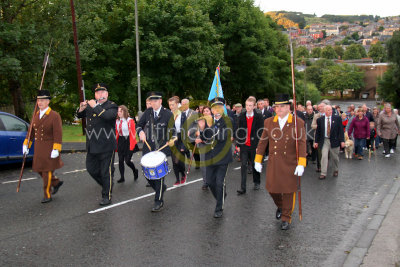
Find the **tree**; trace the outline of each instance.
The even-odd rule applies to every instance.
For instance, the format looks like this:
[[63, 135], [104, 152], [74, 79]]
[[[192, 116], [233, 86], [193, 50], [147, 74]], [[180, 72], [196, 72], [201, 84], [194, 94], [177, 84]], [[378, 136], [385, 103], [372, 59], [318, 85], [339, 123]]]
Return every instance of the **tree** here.
[[344, 50], [342, 46], [340, 45], [336, 45], [335, 44], [334, 49], [339, 59], [341, 59], [342, 58], [344, 54]]
[[331, 90], [334, 91], [340, 91], [341, 97], [343, 99], [343, 91], [346, 89], [354, 89], [356, 92], [364, 86], [364, 72], [360, 70], [357, 66], [353, 65], [344, 64], [335, 65], [330, 67], [323, 71], [321, 87], [324, 93]]
[[351, 44], [353, 45], [348, 46], [345, 51], [343, 57], [344, 60], [359, 59], [366, 57], [366, 53], [365, 49], [362, 45], [358, 44]]
[[[247, 0], [216, 0], [214, 1], [202, 0], [201, 5], [206, 11], [215, 26], [220, 37], [220, 41], [223, 45], [224, 58], [226, 63], [226, 68], [221, 70], [221, 77], [224, 94], [228, 100], [237, 102], [242, 101], [251, 94], [257, 97], [273, 97], [276, 92], [287, 92], [291, 89], [290, 82], [290, 56], [288, 52], [288, 39], [278, 30], [278, 26], [269, 16], [265, 16], [259, 9], [253, 5], [253, 1]], [[210, 85], [213, 76], [210, 76]]]
[[336, 59], [338, 57], [333, 47], [328, 45], [329, 46], [325, 46], [322, 50], [321, 53], [321, 57], [327, 59]]
[[329, 67], [329, 66], [333, 66], [334, 64], [335, 63], [330, 60], [325, 59], [321, 59], [317, 61], [312, 65], [306, 68], [305, 75], [305, 79], [308, 81], [312, 82], [316, 86], [318, 90], [321, 90], [321, 86], [323, 70]]
[[386, 51], [382, 44], [380, 42], [376, 42], [378, 43], [371, 45], [370, 49], [368, 53], [368, 56], [372, 58], [374, 63], [377, 63], [384, 62], [387, 60]]
[[356, 41], [360, 39], [358, 32], [354, 32], [351, 36], [352, 39]]
[[378, 91], [380, 96], [386, 101], [392, 102], [396, 107], [400, 107], [400, 31], [395, 31], [392, 38], [387, 41], [386, 46], [389, 60], [391, 64], [388, 69], [384, 74], [378, 85]]
[[316, 47], [312, 49], [311, 53], [311, 57], [314, 58], [319, 58], [321, 57], [321, 53], [322, 51], [320, 47]]
[[296, 59], [309, 58], [310, 56], [309, 50], [305, 47], [304, 46], [300, 46], [295, 49], [294, 54]]

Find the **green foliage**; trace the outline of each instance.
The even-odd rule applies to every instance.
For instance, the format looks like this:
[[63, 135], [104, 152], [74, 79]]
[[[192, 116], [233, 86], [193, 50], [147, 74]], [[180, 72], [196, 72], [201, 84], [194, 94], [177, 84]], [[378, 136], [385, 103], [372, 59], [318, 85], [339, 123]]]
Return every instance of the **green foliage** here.
[[369, 48], [368, 56], [372, 58], [374, 63], [378, 63], [385, 62], [387, 59], [386, 51], [382, 44], [379, 41], [378, 43], [371, 45], [370, 50]]
[[343, 57], [344, 60], [359, 59], [367, 57], [365, 49], [362, 45], [358, 44], [353, 44], [349, 46], [348, 46], [345, 51]]
[[396, 107], [400, 107], [400, 31], [396, 31], [391, 39], [387, 41], [386, 45], [388, 54], [388, 60], [392, 63], [384, 74], [382, 78], [379, 82], [378, 90], [379, 94], [385, 101], [389, 101], [393, 103]]
[[394, 103], [392, 104], [396, 107], [400, 107], [400, 69], [398, 65], [394, 64], [392, 64], [384, 74], [382, 78], [379, 80], [378, 85], [378, 93], [383, 100], [389, 102]]
[[373, 21], [377, 18], [379, 18], [380, 17], [375, 17], [372, 15], [332, 15], [326, 14], [321, 17], [333, 23], [340, 22], [344, 22], [353, 23], [361, 21]]
[[358, 41], [360, 38], [358, 32], [353, 32], [355, 33], [351, 34], [351, 38], [356, 41]]
[[297, 80], [296, 83], [296, 97], [297, 103], [303, 104], [304, 105], [307, 100], [311, 100], [312, 103], [318, 103], [321, 99], [321, 94], [320, 92], [315, 85], [311, 82], [306, 82], [303, 80]]
[[323, 71], [322, 78], [321, 89], [325, 92], [332, 90], [339, 90], [341, 93], [341, 97], [343, 97], [343, 91], [346, 89], [354, 89], [356, 92], [364, 86], [364, 72], [360, 70], [357, 66], [353, 65], [345, 64], [334, 65], [329, 67]]
[[320, 47], [316, 47], [312, 49], [311, 53], [311, 57], [314, 58], [319, 58], [321, 57], [322, 49]]
[[297, 47], [294, 51], [294, 56], [296, 59], [309, 58], [310, 56], [309, 50], [305, 47], [304, 46], [301, 46]]
[[328, 45], [323, 48], [321, 53], [321, 57], [327, 59], [335, 59], [339, 56], [336, 53], [335, 49], [331, 46]]
[[344, 50], [342, 46], [338, 45], [335, 45], [334, 48], [336, 54], [339, 59], [341, 59], [342, 58], [344, 54]]
[[323, 70], [330, 66], [333, 66], [334, 64], [335, 63], [330, 60], [325, 59], [321, 59], [317, 61], [312, 65], [306, 68], [305, 75], [305, 79], [308, 81], [312, 82], [317, 88], [317, 89], [321, 91], [321, 86]]

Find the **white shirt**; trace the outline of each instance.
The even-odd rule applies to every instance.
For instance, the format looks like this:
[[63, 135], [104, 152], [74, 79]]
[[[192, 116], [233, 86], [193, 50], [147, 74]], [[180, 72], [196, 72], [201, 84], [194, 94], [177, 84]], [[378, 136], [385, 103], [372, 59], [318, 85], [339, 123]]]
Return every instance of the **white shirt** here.
[[[122, 135], [126, 137], [127, 136], [129, 136], [129, 129], [127, 120], [124, 118], [122, 118], [122, 119], [118, 121], [118, 131], [119, 129], [119, 125], [121, 122], [122, 120]], [[121, 134], [120, 132], [119, 134]]]
[[327, 126], [328, 120], [328, 118], [329, 118], [330, 124], [330, 128], [332, 124], [332, 118], [330, 115], [330, 117], [325, 117], [325, 138], [328, 138], [327, 132], [328, 124]]
[[45, 108], [47, 109], [41, 110], [40, 111], [39, 118], [41, 119], [43, 116], [47, 111], [49, 107]]
[[177, 133], [180, 133], [181, 131], [181, 112], [175, 119], [175, 128]]
[[160, 106], [161, 107], [157, 110], [154, 110], [154, 116], [159, 116], [159, 113], [162, 107]]
[[248, 118], [249, 118], [253, 117], [254, 113], [255, 112], [250, 113], [250, 114], [246, 112], [247, 119]]
[[288, 119], [289, 115], [288, 113], [284, 118], [282, 118], [278, 117], [278, 120], [281, 131], [282, 130]]

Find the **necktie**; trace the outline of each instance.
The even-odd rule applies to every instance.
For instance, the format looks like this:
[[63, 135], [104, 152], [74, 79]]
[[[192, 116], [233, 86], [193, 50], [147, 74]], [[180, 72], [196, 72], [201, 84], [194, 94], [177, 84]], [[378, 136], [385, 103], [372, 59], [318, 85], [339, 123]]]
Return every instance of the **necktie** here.
[[329, 139], [330, 135], [331, 127], [330, 123], [330, 119], [328, 116], [327, 121], [328, 119], [327, 124], [327, 136]]
[[154, 112], [154, 118], [157, 119], [158, 119], [158, 115], [157, 112]]
[[119, 130], [118, 128], [119, 136], [123, 136], [122, 128], [122, 124], [123, 122], [121, 118], [119, 125]]
[[181, 125], [183, 125], [186, 120], [186, 112], [182, 112], [181, 117]]

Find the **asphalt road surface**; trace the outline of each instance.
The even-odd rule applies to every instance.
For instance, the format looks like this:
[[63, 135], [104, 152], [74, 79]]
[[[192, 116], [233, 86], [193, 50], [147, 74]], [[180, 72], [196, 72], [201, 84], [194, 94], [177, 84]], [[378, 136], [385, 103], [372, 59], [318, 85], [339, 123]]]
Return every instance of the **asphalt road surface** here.
[[[240, 162], [230, 164], [226, 180], [228, 194], [223, 217], [219, 219], [213, 218], [215, 202], [211, 192], [201, 190], [201, 172], [192, 168], [187, 184], [179, 187], [172, 187], [175, 180], [172, 172], [167, 177], [166, 182], [169, 188], [164, 197], [165, 205], [161, 213], [150, 213], [153, 202], [153, 189], [145, 187], [146, 182], [142, 175], [135, 183], [132, 172], [126, 167], [126, 183], [114, 185], [112, 205], [103, 210], [98, 204], [102, 191], [85, 170], [85, 153], [61, 154], [65, 166], [55, 174], [65, 182], [49, 204], [41, 204], [42, 193], [42, 180], [28, 167], [24, 174], [20, 192], [16, 193], [19, 165], [0, 170], [0, 266], [228, 266], [341, 266], [347, 255], [370, 219], [370, 215], [377, 208], [399, 173], [399, 155], [386, 159], [382, 156], [382, 148], [368, 160], [347, 160], [341, 153], [339, 177], [334, 178], [329, 170], [327, 180], [319, 180], [313, 164], [308, 165], [302, 180], [303, 221], [299, 221], [297, 207], [292, 222], [291, 229], [287, 231], [280, 230], [280, 222], [275, 219], [275, 205], [265, 189], [265, 165], [262, 176], [262, 188], [258, 191], [252, 191], [252, 176], [248, 175], [247, 194], [237, 197], [236, 190], [240, 188]], [[133, 160], [137, 168], [140, 155], [135, 153]], [[119, 178], [119, 172], [116, 164], [115, 181]]]

